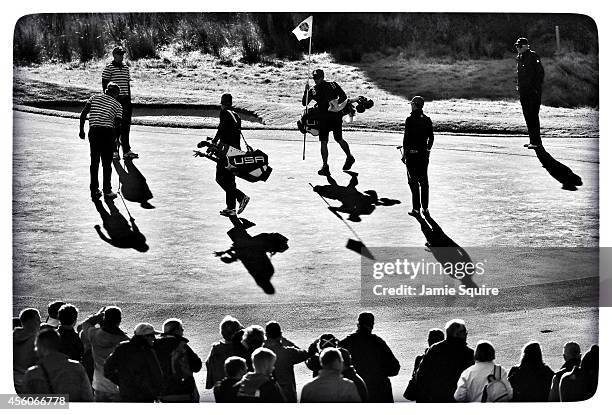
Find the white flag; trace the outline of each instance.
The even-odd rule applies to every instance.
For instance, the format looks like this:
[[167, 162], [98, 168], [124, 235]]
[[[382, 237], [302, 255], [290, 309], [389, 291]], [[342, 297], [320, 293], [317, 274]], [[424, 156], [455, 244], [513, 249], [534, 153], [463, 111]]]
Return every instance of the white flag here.
[[312, 28], [313, 16], [309, 16], [296, 27], [292, 32], [296, 36], [298, 40], [301, 40], [309, 38], [312, 36]]

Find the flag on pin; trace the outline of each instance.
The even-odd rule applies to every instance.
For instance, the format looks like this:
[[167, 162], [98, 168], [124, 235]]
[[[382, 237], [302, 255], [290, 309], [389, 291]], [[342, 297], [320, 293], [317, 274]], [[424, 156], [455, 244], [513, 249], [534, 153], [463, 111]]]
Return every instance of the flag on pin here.
[[302, 21], [292, 32], [298, 40], [309, 39], [312, 35], [312, 28], [313, 16], [309, 16], [309, 17]]

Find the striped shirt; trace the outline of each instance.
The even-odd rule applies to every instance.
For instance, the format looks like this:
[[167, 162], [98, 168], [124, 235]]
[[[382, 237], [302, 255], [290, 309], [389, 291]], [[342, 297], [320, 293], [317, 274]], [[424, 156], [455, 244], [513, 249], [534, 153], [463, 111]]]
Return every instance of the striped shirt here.
[[91, 107], [89, 115], [89, 127], [106, 127], [115, 128], [115, 119], [122, 119], [122, 106], [116, 99], [111, 96], [104, 94], [98, 94], [92, 96], [87, 102]]
[[104, 68], [102, 75], [102, 81], [111, 81], [115, 83], [119, 86], [120, 90], [120, 96], [130, 96], [130, 81], [131, 81], [129, 69], [125, 64], [117, 64], [113, 61]]

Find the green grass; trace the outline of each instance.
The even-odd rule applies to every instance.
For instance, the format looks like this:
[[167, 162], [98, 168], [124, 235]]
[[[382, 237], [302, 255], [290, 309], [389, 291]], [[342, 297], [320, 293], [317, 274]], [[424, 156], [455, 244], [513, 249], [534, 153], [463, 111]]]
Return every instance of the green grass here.
[[[363, 129], [401, 130], [410, 110], [409, 101], [413, 95], [420, 94], [426, 98], [425, 112], [432, 117], [436, 130], [452, 132], [526, 134], [526, 128], [514, 86], [514, 63], [513, 59], [440, 63], [428, 61], [408, 61], [400, 58], [368, 59], [361, 63], [351, 65], [335, 63], [327, 53], [312, 56], [311, 69], [318, 67], [325, 69], [327, 79], [337, 80], [349, 96], [364, 95], [374, 100], [375, 106], [363, 114], [359, 114], [348, 127]], [[222, 93], [232, 92], [236, 106], [253, 112], [262, 118], [265, 126], [294, 129], [302, 110], [300, 100], [308, 70], [307, 61], [278, 61], [248, 65], [231, 58], [231, 52], [222, 60], [196, 52], [176, 54], [172, 48], [160, 52], [159, 58], [141, 59], [131, 63], [133, 100], [137, 103], [182, 103], [217, 104]], [[84, 100], [101, 89], [100, 78], [106, 59], [82, 64], [44, 64], [14, 68], [14, 104], [42, 100]], [[543, 106], [541, 110], [542, 133], [551, 136], [598, 136], [598, 110], [592, 107], [562, 108]], [[579, 65], [571, 66], [571, 58], [554, 64], [544, 61], [551, 78], [555, 77], [557, 66], [565, 68], [564, 84], [543, 94], [545, 100], [558, 100], [567, 95], [560, 92], [565, 87], [597, 93], [597, 84], [592, 82], [597, 70], [581, 71]], [[586, 79], [578, 83], [579, 76]]]

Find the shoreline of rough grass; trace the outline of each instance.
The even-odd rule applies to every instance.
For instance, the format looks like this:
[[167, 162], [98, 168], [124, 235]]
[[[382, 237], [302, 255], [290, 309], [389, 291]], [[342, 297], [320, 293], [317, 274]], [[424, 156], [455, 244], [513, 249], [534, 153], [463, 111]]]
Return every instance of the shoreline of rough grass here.
[[[327, 54], [313, 55], [312, 65], [324, 69], [327, 77], [338, 81], [349, 96], [363, 95], [374, 100], [375, 106], [363, 114], [358, 114], [348, 128], [400, 131], [410, 110], [409, 101], [412, 95], [420, 94], [426, 97], [425, 112], [433, 119], [436, 132], [526, 135], [526, 128], [518, 99], [515, 95], [511, 60], [440, 63], [412, 61], [388, 58], [354, 65], [338, 64]], [[216, 105], [222, 93], [232, 92], [236, 106], [259, 116], [263, 121], [262, 128], [294, 129], [303, 108], [300, 104], [307, 68], [306, 61], [276, 61], [269, 64], [248, 65], [235, 61], [229, 67], [211, 56], [198, 53], [176, 55], [169, 49], [158, 59], [143, 59], [131, 63], [133, 99], [134, 103], [159, 105], [173, 103]], [[62, 100], [82, 103], [92, 94], [101, 90], [100, 75], [107, 59], [84, 64], [46, 64], [14, 68], [14, 105], [20, 105], [28, 102]], [[543, 106], [540, 115], [543, 136], [599, 136], [599, 112], [595, 107], [567, 108]], [[160, 120], [157, 125], [177, 125], [177, 120]], [[483, 79], [482, 67], [491, 73], [491, 79]], [[478, 89], [470, 89], [470, 85], [479, 85]]]

